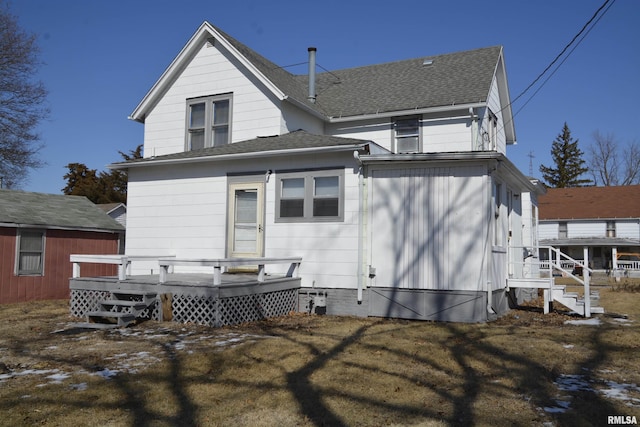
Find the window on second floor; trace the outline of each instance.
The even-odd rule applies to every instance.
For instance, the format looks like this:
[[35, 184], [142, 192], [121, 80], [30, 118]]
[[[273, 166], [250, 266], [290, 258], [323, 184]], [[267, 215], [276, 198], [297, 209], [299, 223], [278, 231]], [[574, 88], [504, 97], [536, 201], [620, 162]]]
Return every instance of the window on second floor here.
[[395, 149], [396, 153], [415, 153], [420, 152], [420, 134], [419, 117], [414, 117], [410, 118], [395, 119], [394, 123], [395, 139]]
[[568, 238], [568, 226], [567, 222], [559, 222], [558, 225], [558, 238]]
[[606, 226], [606, 237], [616, 237], [616, 225], [615, 221], [607, 221]]
[[43, 275], [45, 234], [44, 231], [36, 230], [18, 230], [17, 243], [16, 275]]
[[232, 98], [231, 94], [227, 94], [187, 100], [187, 121], [186, 150], [194, 150], [228, 144], [230, 140], [231, 102]]

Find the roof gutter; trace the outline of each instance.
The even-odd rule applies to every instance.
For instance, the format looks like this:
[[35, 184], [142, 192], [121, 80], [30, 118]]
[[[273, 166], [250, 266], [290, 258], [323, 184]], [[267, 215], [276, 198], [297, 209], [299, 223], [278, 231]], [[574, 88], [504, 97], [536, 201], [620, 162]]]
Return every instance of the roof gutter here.
[[124, 233], [125, 231], [124, 227], [120, 229], [110, 229], [102, 228], [86, 227], [76, 226], [78, 227], [53, 225], [35, 224], [9, 223], [0, 222], [0, 227], [10, 228], [29, 229], [54, 230], [76, 231], [91, 232], [108, 233], [113, 234]]
[[338, 145], [334, 146], [277, 150], [244, 153], [184, 158], [162, 159], [152, 160], [130, 163], [116, 163], [107, 165], [107, 169], [118, 170], [150, 166], [203, 163], [205, 162], [254, 159], [258, 155], [260, 158], [319, 153], [325, 153], [361, 150], [369, 145], [369, 142], [360, 144]]
[[436, 113], [463, 110], [467, 111], [471, 108], [481, 108], [486, 106], [487, 102], [479, 102], [475, 103], [461, 104], [435, 107], [419, 108], [414, 109], [372, 113], [350, 116], [329, 116], [329, 123], [336, 123], [347, 122], [357, 120], [363, 120], [381, 118], [400, 116], [404, 115], [421, 114]]

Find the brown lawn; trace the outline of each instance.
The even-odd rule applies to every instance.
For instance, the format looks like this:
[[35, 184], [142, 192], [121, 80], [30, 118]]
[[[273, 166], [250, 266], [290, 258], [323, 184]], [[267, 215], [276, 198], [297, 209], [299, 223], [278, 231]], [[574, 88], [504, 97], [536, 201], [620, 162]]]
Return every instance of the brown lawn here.
[[640, 416], [640, 304], [640, 286], [628, 281], [598, 287], [606, 314], [594, 316], [600, 324], [568, 324], [564, 322], [581, 319], [559, 310], [543, 316], [539, 302], [513, 311], [497, 321], [485, 324], [454, 324], [395, 320], [296, 315], [251, 324], [215, 329], [193, 325], [147, 322], [123, 330], [93, 331], [69, 329], [68, 309], [65, 300], [0, 306], [0, 425], [101, 426], [342, 426], [549, 425], [606, 425], [609, 415]]

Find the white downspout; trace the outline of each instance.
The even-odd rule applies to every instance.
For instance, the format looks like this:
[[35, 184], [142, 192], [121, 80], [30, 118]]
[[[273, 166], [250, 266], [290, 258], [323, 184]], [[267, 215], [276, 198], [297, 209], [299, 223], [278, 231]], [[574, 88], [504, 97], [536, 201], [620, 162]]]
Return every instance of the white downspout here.
[[364, 240], [363, 242], [364, 232], [364, 186], [363, 167], [358, 151], [354, 151], [353, 155], [358, 164], [358, 190], [359, 197], [358, 214], [358, 250], [357, 285], [357, 303], [362, 305], [363, 295], [364, 280], [363, 275], [364, 273], [363, 268]]

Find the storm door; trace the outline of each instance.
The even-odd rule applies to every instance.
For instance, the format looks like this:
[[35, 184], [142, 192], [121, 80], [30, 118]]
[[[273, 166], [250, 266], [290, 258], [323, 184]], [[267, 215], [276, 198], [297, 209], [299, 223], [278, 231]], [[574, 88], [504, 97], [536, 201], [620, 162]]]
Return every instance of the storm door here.
[[229, 184], [228, 216], [229, 220], [228, 227], [228, 257], [263, 257], [264, 231], [264, 183], [260, 182], [243, 182]]

